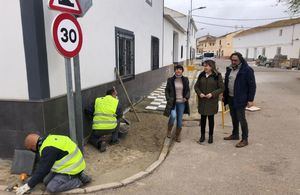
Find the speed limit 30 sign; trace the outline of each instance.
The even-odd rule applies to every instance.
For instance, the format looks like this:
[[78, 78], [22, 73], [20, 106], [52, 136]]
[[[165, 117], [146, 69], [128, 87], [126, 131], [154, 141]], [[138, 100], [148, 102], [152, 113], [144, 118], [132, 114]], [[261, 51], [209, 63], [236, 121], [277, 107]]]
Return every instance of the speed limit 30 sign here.
[[82, 45], [82, 31], [80, 26], [78, 22], [75, 17], [69, 14], [65, 13], [58, 15], [55, 19], [52, 26], [52, 34], [55, 45], [60, 54], [67, 58], [71, 58], [76, 56], [80, 52]]

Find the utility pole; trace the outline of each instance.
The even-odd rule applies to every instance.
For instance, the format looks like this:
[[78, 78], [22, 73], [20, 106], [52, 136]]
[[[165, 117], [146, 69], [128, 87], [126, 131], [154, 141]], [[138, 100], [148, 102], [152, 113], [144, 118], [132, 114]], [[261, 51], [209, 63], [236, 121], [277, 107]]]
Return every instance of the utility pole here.
[[189, 36], [190, 38], [190, 25], [192, 8], [193, 0], [191, 0], [191, 5], [190, 5], [191, 7], [189, 11], [188, 12], [188, 19], [187, 34], [187, 42], [186, 46], [187, 44], [186, 53], [186, 65], [187, 65], [191, 64], [189, 63], [190, 61], [189, 56], [190, 44], [189, 46], [190, 41]]
[[188, 20], [187, 35], [187, 42], [186, 47], [187, 45], [186, 52], [186, 65], [190, 65], [190, 51], [191, 53], [190, 48], [190, 35], [191, 25], [192, 13], [193, 11], [201, 9], [205, 9], [206, 7], [204, 6], [203, 8], [203, 6], [193, 9], [193, 0], [191, 0], [190, 9], [188, 12]]

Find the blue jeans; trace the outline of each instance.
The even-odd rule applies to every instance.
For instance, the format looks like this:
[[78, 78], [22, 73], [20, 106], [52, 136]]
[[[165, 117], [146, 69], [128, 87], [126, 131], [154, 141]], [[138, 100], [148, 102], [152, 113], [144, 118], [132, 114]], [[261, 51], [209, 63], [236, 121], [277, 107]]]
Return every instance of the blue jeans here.
[[170, 115], [168, 124], [171, 126], [172, 124], [173, 126], [176, 119], [177, 124], [177, 128], [182, 128], [182, 120], [185, 108], [185, 103], [176, 103], [175, 107], [172, 111], [171, 109], [171, 113]]

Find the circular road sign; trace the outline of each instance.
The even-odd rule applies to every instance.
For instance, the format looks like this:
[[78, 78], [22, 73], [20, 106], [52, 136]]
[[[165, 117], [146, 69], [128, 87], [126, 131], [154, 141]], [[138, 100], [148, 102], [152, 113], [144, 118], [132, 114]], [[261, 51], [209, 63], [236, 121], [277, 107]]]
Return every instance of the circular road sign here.
[[66, 13], [61, 13], [63, 14], [58, 15], [55, 19], [52, 26], [52, 34], [55, 45], [60, 54], [67, 58], [71, 58], [76, 56], [80, 51], [82, 46], [82, 31], [80, 26], [78, 22], [75, 17], [71, 15]]

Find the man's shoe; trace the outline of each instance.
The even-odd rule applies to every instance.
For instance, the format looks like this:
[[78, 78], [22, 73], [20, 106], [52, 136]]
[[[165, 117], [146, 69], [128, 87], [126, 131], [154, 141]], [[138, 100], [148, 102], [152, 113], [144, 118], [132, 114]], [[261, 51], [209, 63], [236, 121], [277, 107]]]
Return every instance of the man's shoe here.
[[247, 146], [248, 145], [248, 141], [246, 140], [242, 140], [237, 144], [236, 145], [237, 148], [241, 148]]
[[201, 143], [205, 141], [205, 136], [203, 135], [202, 134], [199, 140], [200, 144]]
[[239, 136], [229, 135], [231, 136], [225, 137], [224, 136], [224, 140], [239, 140]]
[[79, 178], [83, 185], [85, 185], [91, 182], [92, 181], [91, 177], [90, 177], [83, 172], [79, 175]]
[[209, 136], [209, 138], [208, 143], [211, 144], [213, 143], [213, 136]]

